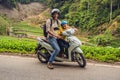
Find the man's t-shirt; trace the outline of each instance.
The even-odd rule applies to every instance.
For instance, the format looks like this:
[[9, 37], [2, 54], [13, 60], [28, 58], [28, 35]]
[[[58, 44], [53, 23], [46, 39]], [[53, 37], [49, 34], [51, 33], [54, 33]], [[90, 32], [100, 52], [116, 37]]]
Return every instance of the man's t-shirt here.
[[[52, 18], [52, 27], [51, 24], [51, 19], [48, 19], [46, 22], [46, 31], [49, 32], [47, 31], [51, 31], [55, 34], [59, 34], [57, 32], [57, 30], [58, 32], [57, 27], [58, 29], [61, 23], [60, 19], [59, 21], [58, 19], [58, 23], [57, 20], [53, 20]], [[53, 35], [49, 34], [48, 33], [48, 37]]]

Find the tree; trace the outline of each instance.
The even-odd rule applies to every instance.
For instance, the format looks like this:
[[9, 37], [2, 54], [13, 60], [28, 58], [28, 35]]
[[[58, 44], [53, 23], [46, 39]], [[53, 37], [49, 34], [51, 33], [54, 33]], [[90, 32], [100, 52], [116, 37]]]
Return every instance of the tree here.
[[110, 0], [110, 22], [112, 19], [112, 8], [113, 2], [114, 1]]

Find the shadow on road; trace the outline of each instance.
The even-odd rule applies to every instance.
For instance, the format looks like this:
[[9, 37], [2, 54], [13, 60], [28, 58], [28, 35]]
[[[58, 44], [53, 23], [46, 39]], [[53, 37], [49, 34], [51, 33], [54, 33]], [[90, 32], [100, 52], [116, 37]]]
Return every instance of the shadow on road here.
[[[67, 62], [56, 62], [54, 63], [53, 63], [56, 69], [57, 68], [64, 68], [75, 69], [79, 69], [86, 70], [86, 66], [85, 68], [81, 68], [78, 64], [74, 62], [75, 63]], [[45, 66], [48, 64], [43, 63], [39, 63]]]
[[72, 63], [68, 62], [70, 63], [66, 63], [58, 62], [60, 63], [56, 62], [53, 64], [58, 68], [72, 68], [81, 69], [85, 69], [87, 68], [82, 68], [76, 63]]

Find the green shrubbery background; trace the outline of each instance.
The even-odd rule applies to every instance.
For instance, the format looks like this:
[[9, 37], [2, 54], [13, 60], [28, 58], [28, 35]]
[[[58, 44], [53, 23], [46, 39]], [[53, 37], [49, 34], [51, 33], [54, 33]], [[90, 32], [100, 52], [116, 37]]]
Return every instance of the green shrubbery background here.
[[[35, 48], [37, 45], [37, 41], [35, 40], [23, 38], [22, 39], [20, 38], [21, 39], [10, 37], [0, 36], [0, 52], [9, 52], [16, 53], [27, 54], [31, 54], [29, 53], [34, 54], [35, 52]], [[81, 47], [83, 51], [85, 56], [86, 56], [87, 59], [98, 60], [96, 61], [107, 62], [113, 62], [120, 61], [120, 49], [118, 48], [102, 47], [95, 47], [87, 46], [83, 46]]]

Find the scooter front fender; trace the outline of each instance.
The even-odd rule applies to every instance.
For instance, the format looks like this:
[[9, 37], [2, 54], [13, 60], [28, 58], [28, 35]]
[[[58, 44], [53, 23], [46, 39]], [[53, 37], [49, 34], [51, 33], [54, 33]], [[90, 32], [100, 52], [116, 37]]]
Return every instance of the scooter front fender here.
[[74, 49], [73, 52], [82, 53], [83, 55], [83, 51], [78, 47]]

